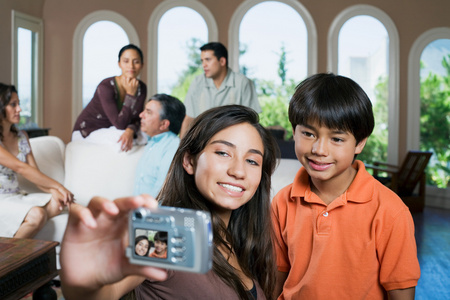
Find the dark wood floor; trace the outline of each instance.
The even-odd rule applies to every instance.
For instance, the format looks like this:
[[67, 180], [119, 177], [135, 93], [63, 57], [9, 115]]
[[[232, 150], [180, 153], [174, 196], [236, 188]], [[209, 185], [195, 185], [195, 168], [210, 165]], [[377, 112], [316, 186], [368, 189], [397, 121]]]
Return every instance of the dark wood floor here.
[[417, 248], [419, 261], [421, 269], [421, 277], [416, 288], [416, 299], [450, 299], [450, 210], [441, 209], [426, 207], [423, 213], [413, 213], [413, 217], [415, 224]]

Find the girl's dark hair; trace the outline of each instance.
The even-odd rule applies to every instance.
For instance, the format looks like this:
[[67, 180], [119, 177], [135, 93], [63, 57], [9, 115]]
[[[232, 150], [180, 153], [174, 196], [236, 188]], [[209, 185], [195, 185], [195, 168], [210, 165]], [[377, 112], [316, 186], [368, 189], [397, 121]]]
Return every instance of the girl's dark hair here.
[[135, 238], [135, 246], [142, 240], [146, 240], [148, 243], [148, 247], [147, 251], [144, 256], [148, 256], [148, 252], [149, 254], [151, 244], [149, 240], [148, 241], [148, 237], [144, 235], [140, 235]]
[[121, 48], [118, 55], [118, 60], [120, 63], [120, 59], [124, 51], [131, 49], [132, 49], [138, 52], [138, 53], [140, 57], [142, 65], [144, 62], [143, 54], [140, 48], [133, 44], [129, 44]]
[[[6, 108], [9, 103], [11, 99], [12, 93], [16, 93], [17, 95], [17, 91], [14, 85], [8, 85], [1, 83], [0, 84], [0, 140], [3, 140], [3, 119], [6, 118]], [[18, 132], [16, 126], [13, 124], [10, 129], [10, 131], [17, 135]]]
[[355, 82], [351, 79], [331, 73], [320, 73], [312, 76], [306, 79], [297, 86], [295, 92], [290, 101], [289, 108], [289, 119], [295, 131], [296, 125], [304, 125], [313, 122], [318, 122], [319, 126], [325, 126], [331, 129], [337, 129], [349, 132], [355, 137], [357, 144], [371, 134], [375, 125], [371, 102], [364, 90]]
[[[213, 255], [213, 271], [229, 286], [236, 290], [241, 299], [252, 299], [252, 297], [246, 290], [235, 270], [220, 252], [218, 247], [234, 252], [244, 273], [258, 282], [268, 299], [272, 299], [272, 294], [275, 282], [275, 264], [272, 237], [273, 231], [270, 213], [270, 202], [271, 176], [276, 166], [279, 150], [271, 134], [259, 124], [258, 114], [252, 109], [238, 105], [229, 105], [210, 109], [203, 113], [194, 120], [193, 124], [182, 140], [173, 160], [165, 182], [158, 197], [162, 205], [188, 208], [209, 211], [212, 217], [214, 250]], [[201, 194], [195, 185], [194, 176], [187, 173], [183, 167], [183, 161], [185, 154], [197, 158], [214, 135], [228, 127], [244, 123], [251, 124], [258, 132], [262, 140], [264, 147], [261, 181], [253, 197], [244, 205], [232, 212], [228, 228], [217, 215], [209, 202]]]

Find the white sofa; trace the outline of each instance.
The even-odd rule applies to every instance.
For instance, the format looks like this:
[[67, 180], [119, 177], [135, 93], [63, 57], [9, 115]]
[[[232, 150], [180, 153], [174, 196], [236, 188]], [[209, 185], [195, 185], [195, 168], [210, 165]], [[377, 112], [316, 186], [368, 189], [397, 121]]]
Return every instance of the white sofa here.
[[[92, 197], [101, 196], [111, 199], [131, 195], [133, 191], [136, 166], [144, 150], [144, 146], [134, 146], [132, 150], [126, 153], [118, 151], [117, 147], [109, 145], [97, 145], [80, 142], [71, 142], [65, 145], [62, 140], [54, 136], [45, 136], [30, 139], [31, 148], [39, 168], [42, 172], [60, 182], [74, 194], [77, 203], [86, 206]], [[281, 159], [279, 165], [272, 178], [272, 197], [283, 187], [292, 181], [301, 164], [295, 159]], [[35, 239], [50, 240], [61, 242], [66, 225], [68, 216], [67, 211], [51, 219], [37, 235]], [[28, 192], [40, 192], [35, 186], [23, 178], [19, 178], [20, 186]]]
[[[98, 195], [113, 199], [118, 197], [131, 195], [133, 191], [136, 166], [144, 150], [144, 146], [136, 146], [129, 152], [119, 152], [117, 147], [109, 145], [98, 145], [81, 142], [71, 142], [65, 145], [62, 140], [54, 136], [45, 136], [30, 139], [31, 148], [39, 168], [42, 172], [61, 183], [73, 193], [77, 203], [86, 206], [91, 198]], [[49, 220], [42, 230], [36, 235], [36, 239], [57, 241], [61, 243], [68, 217], [67, 210], [61, 214]], [[19, 176], [19, 183], [22, 189], [28, 192], [41, 192], [34, 184]], [[59, 247], [57, 247], [57, 253], [59, 253]]]

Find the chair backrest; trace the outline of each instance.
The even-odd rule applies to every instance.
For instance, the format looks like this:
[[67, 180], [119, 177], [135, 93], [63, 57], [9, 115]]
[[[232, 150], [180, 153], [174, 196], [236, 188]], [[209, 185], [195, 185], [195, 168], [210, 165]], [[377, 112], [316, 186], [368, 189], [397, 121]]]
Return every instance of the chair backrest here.
[[404, 195], [411, 195], [424, 173], [424, 171], [430, 159], [432, 152], [413, 151], [409, 151], [399, 171], [398, 182], [398, 193]]

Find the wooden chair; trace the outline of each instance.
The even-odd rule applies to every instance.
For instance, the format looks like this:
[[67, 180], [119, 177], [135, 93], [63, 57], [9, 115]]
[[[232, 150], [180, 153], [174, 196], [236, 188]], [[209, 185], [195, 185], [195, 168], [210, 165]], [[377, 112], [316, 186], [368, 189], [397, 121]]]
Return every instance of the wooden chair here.
[[[366, 169], [373, 169], [373, 176], [396, 193], [404, 202], [412, 212], [418, 212], [423, 211], [425, 203], [425, 192], [426, 182], [425, 169], [433, 152], [409, 151], [401, 166], [400, 167], [385, 163], [375, 161], [373, 165], [366, 165]], [[389, 177], [382, 177], [378, 176], [379, 171], [388, 173]], [[415, 193], [416, 188], [419, 183], [418, 193]]]

